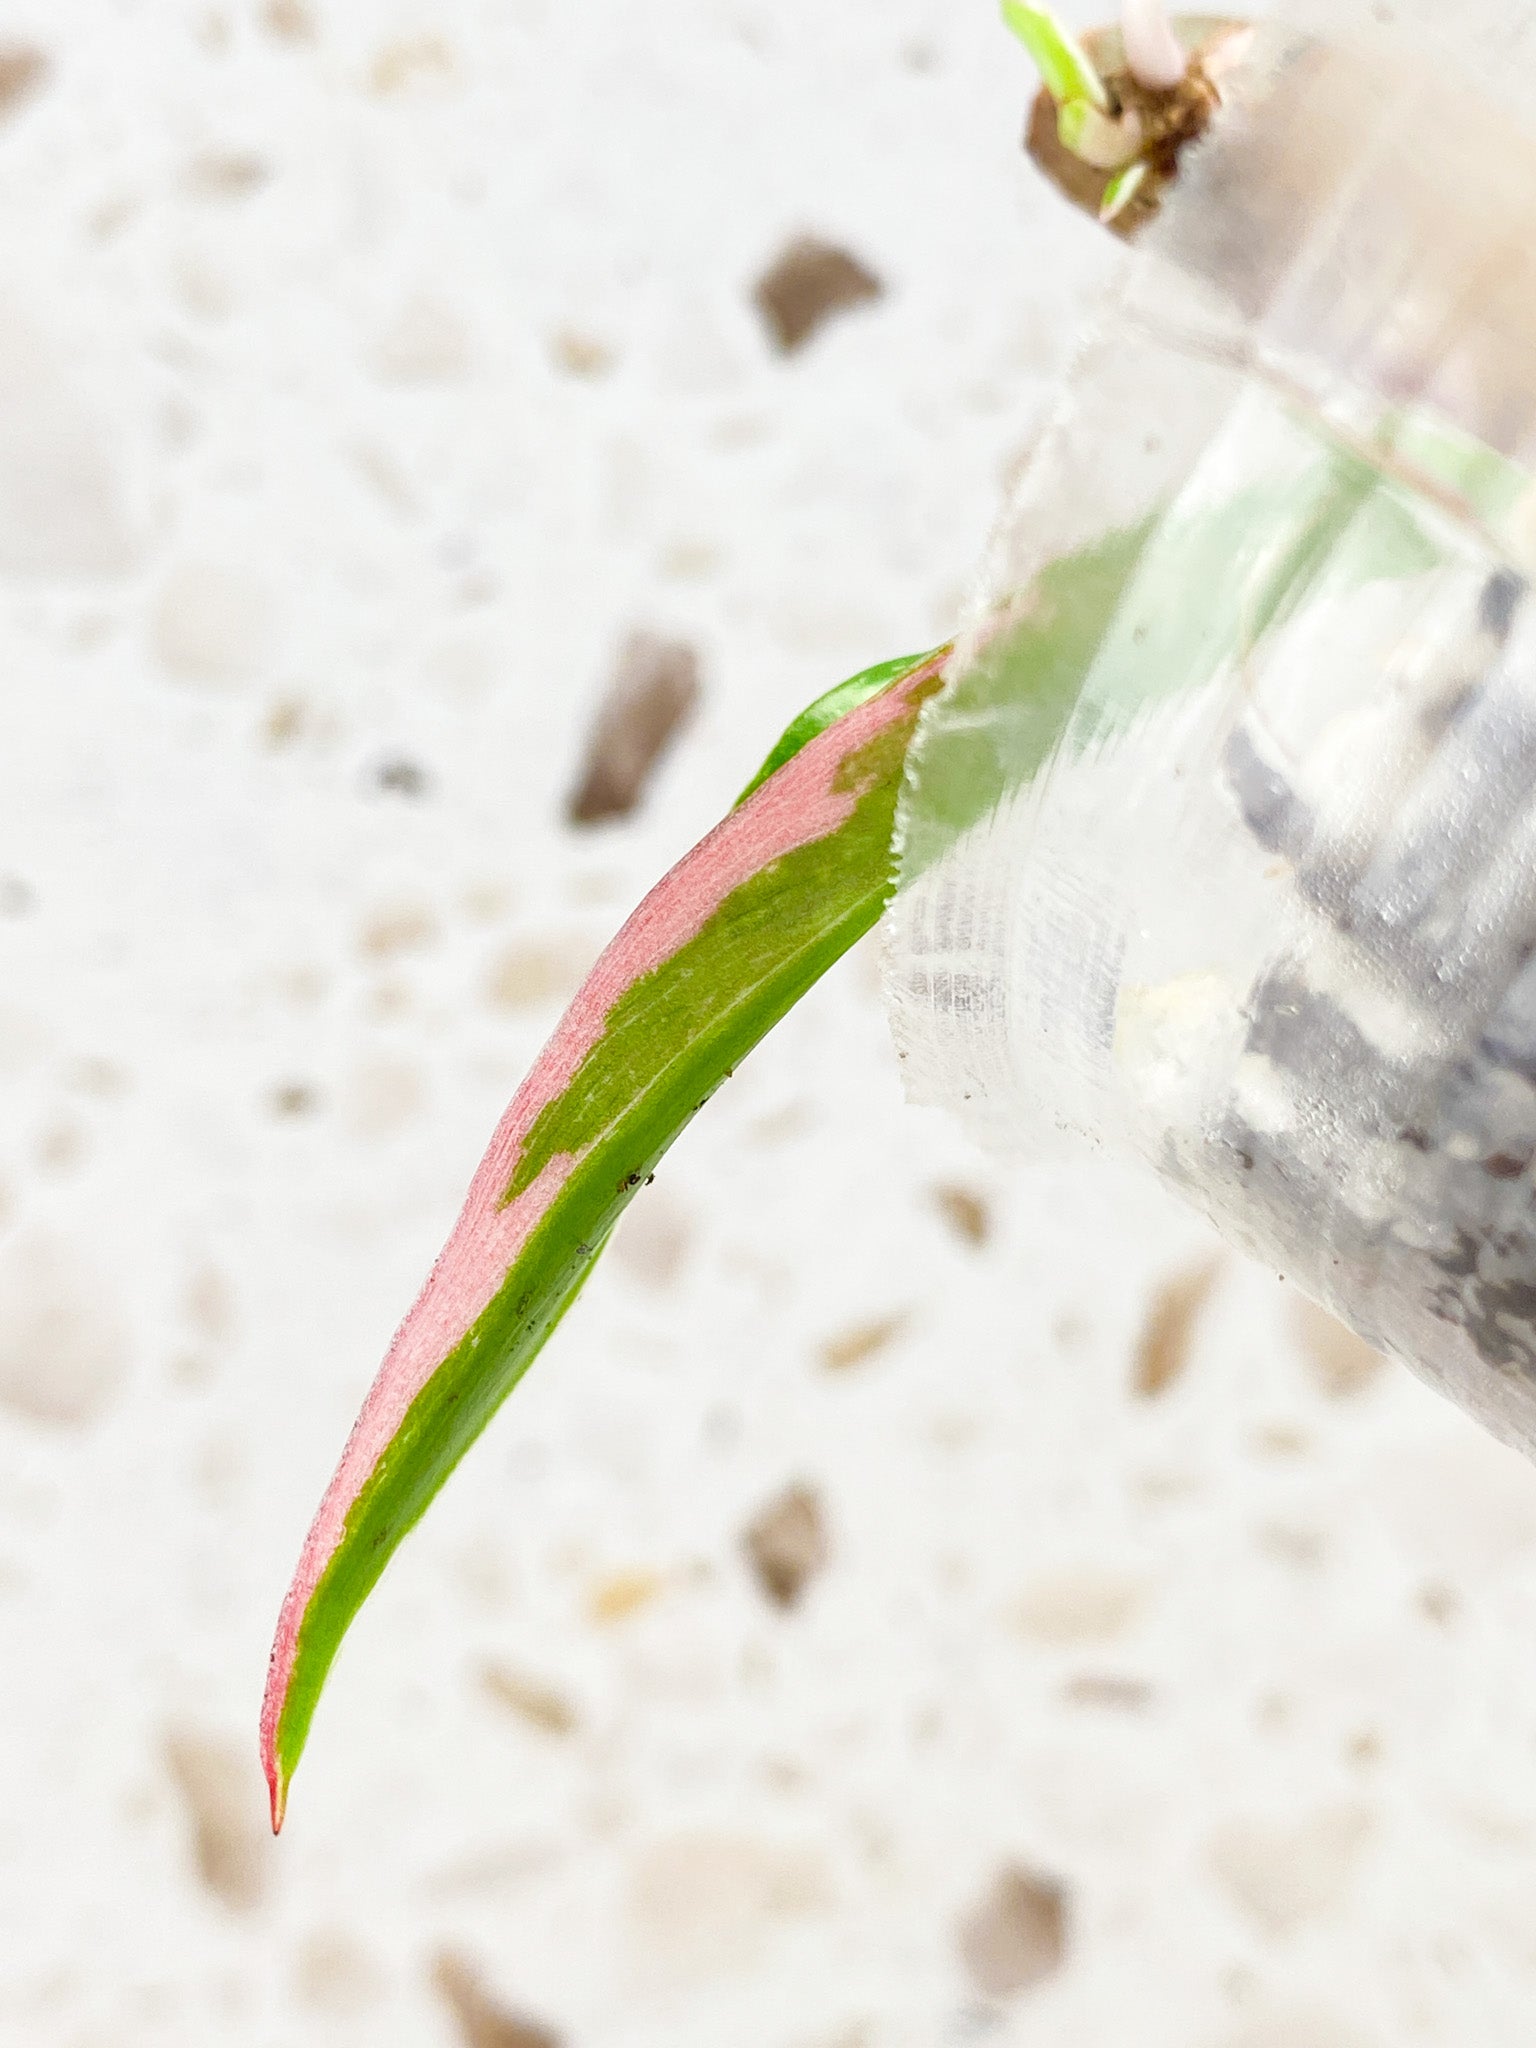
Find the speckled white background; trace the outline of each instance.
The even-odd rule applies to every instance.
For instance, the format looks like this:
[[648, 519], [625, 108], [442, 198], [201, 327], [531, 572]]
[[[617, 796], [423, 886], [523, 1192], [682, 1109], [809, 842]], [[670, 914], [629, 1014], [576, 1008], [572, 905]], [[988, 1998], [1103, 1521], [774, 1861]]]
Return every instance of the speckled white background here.
[[[709, 824], [789, 714], [843, 673], [942, 636], [1103, 255], [1028, 179], [1016, 152], [1026, 73], [981, 0], [588, 0], [16, 1], [0, 38], [44, 53], [47, 76], [0, 120], [0, 1090], [0, 1741], [0, 2042], [33, 2048], [516, 2046], [525, 2034], [465, 2030], [432, 1981], [445, 1950], [570, 2048], [919, 2048], [980, 2038], [1041, 2048], [1491, 2048], [1529, 2042], [1536, 1985], [1536, 1477], [1393, 1370], [1347, 1400], [1326, 1394], [1277, 1285], [1228, 1261], [1174, 1387], [1137, 1401], [1131, 1363], [1149, 1297], [1209, 1250], [1197, 1225], [1091, 1162], [997, 1176], [939, 1122], [902, 1109], [867, 950], [817, 992], [689, 1133], [554, 1345], [390, 1573], [337, 1668], [278, 1848], [263, 1841], [254, 1723], [270, 1627], [300, 1536], [367, 1379], [446, 1230], [484, 1140], [579, 969], [646, 885]], [[636, 625], [696, 642], [706, 701], [634, 821], [577, 837], [561, 809], [618, 643]], [[750, 304], [755, 277], [803, 229], [844, 242], [886, 280], [885, 298], [780, 359]], [[957, 1933], [1009, 1864], [1068, 1890], [1062, 1967], [1014, 2000], [981, 1997]], [[824, 1500], [831, 1562], [793, 1614], [770, 1608], [741, 1558], [742, 1528], [793, 1481]], [[576, 1726], [541, 1732], [487, 1690], [487, 1667], [554, 1690]], [[986, 1247], [956, 1237], [932, 1197], [958, 1181], [992, 1205]], [[862, 1367], [828, 1371], [822, 1346], [886, 1317], [900, 1328]]]

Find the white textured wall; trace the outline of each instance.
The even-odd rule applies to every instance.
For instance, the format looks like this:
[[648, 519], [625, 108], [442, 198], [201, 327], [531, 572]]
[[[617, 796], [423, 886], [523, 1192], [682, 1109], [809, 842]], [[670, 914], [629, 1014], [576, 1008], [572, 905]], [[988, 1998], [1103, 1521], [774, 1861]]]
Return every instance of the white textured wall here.
[[[1227, 1262], [1168, 1391], [1135, 1397], [1136, 1336], [1155, 1290], [1208, 1253], [1197, 1226], [1091, 1163], [999, 1178], [899, 1100], [868, 957], [856, 956], [741, 1073], [675, 1155], [558, 1340], [390, 1573], [337, 1668], [278, 1849], [264, 1842], [253, 1733], [270, 1624], [303, 1528], [371, 1371], [448, 1225], [481, 1146], [569, 983], [643, 888], [712, 820], [788, 715], [843, 673], [946, 632], [999, 493], [1068, 348], [1097, 244], [1030, 187], [1015, 150], [1026, 77], [983, 0], [381, 0], [14, 0], [0, 40], [42, 52], [47, 76], [0, 114], [0, 1089], [0, 1205], [0, 2041], [25, 2047], [920, 2048], [972, 2039], [1060, 2048], [1405, 2048], [1528, 2043], [1536, 1969], [1536, 1478], [1395, 1372], [1333, 1396], [1278, 1287]], [[561, 807], [619, 640], [642, 625], [696, 642], [706, 701], [635, 821], [577, 838]], [[757, 274], [802, 229], [843, 242], [887, 281], [883, 300], [777, 358], [749, 301]], [[824, 1507], [830, 1561], [792, 1613], [770, 1607], [742, 1558], [741, 1531], [797, 1481]], [[990, 1241], [967, 1244], [932, 1198], [959, 1183], [991, 1205]], [[863, 1363], [829, 1367], [825, 1347], [894, 1320]]]

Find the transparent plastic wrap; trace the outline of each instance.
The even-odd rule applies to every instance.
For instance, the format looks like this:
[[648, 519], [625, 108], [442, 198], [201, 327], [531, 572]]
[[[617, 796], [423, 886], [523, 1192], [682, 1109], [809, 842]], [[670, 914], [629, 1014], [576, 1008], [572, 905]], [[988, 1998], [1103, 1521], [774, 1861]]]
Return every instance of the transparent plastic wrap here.
[[[888, 920], [887, 1001], [913, 1096], [953, 1107], [993, 1148], [1028, 1153], [1059, 1132], [1141, 1156], [1243, 1246], [1443, 1387], [1506, 1438], [1536, 1451], [1536, 542], [1536, 143], [1507, 95], [1457, 83], [1419, 48], [1261, 24], [1218, 117], [1135, 250], [993, 548], [973, 622], [916, 745], [899, 827], [900, 890]], [[1527, 23], [1505, 8], [1501, 44], [1507, 57]]]

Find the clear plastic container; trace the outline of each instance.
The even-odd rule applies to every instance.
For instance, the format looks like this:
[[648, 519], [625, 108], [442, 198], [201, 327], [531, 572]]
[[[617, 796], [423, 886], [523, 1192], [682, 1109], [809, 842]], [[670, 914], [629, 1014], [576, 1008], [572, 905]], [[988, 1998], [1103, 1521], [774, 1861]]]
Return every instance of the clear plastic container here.
[[1443, 1387], [1508, 1439], [1536, 1450], [1536, 611], [1536, 146], [1514, 110], [1412, 53], [1343, 44], [1263, 26], [1222, 112], [1134, 253], [993, 548], [972, 626], [915, 748], [900, 828], [901, 889], [888, 921], [888, 1005], [913, 1096], [953, 1107], [996, 1149], [1026, 1153], [1061, 1134], [1140, 1155], [1243, 1246]]

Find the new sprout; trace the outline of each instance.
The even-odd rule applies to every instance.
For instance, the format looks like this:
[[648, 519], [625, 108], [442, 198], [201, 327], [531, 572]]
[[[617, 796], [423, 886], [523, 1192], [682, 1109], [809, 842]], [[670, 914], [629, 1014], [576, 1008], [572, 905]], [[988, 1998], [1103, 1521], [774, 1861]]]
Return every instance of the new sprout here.
[[1045, 88], [1061, 108], [1076, 102], [1086, 103], [1107, 117], [1114, 111], [1108, 89], [1082, 46], [1047, 8], [1026, 4], [1026, 0], [1002, 0], [1002, 15], [1006, 24], [1024, 45], [1040, 73]]
[[[1058, 111], [1058, 132], [1063, 149], [1082, 163], [1115, 176], [1105, 196], [1103, 218], [1110, 221], [1125, 210], [1145, 181], [1145, 175], [1130, 177], [1149, 141], [1146, 122], [1135, 108], [1121, 104], [1082, 44], [1045, 7], [1028, 4], [1028, 0], [1002, 0], [1003, 19], [1028, 50]], [[1124, 0], [1122, 39], [1128, 76], [1144, 93], [1171, 93], [1184, 81], [1190, 65], [1161, 0]]]
[[1139, 158], [1116, 173], [1106, 186], [1099, 210], [1099, 218], [1106, 225], [1112, 225], [1132, 202], [1145, 183], [1150, 173], [1150, 166], [1145, 158]]
[[[1003, 18], [1031, 55], [1051, 96], [1063, 108], [1082, 101], [1107, 118], [1116, 112], [1113, 98], [1083, 46], [1047, 8], [1030, 4], [1026, 0], [1002, 0]], [[1190, 61], [1173, 27], [1164, 0], [1123, 0], [1122, 41], [1127, 69], [1136, 83], [1149, 92], [1172, 92], [1186, 79]]]

